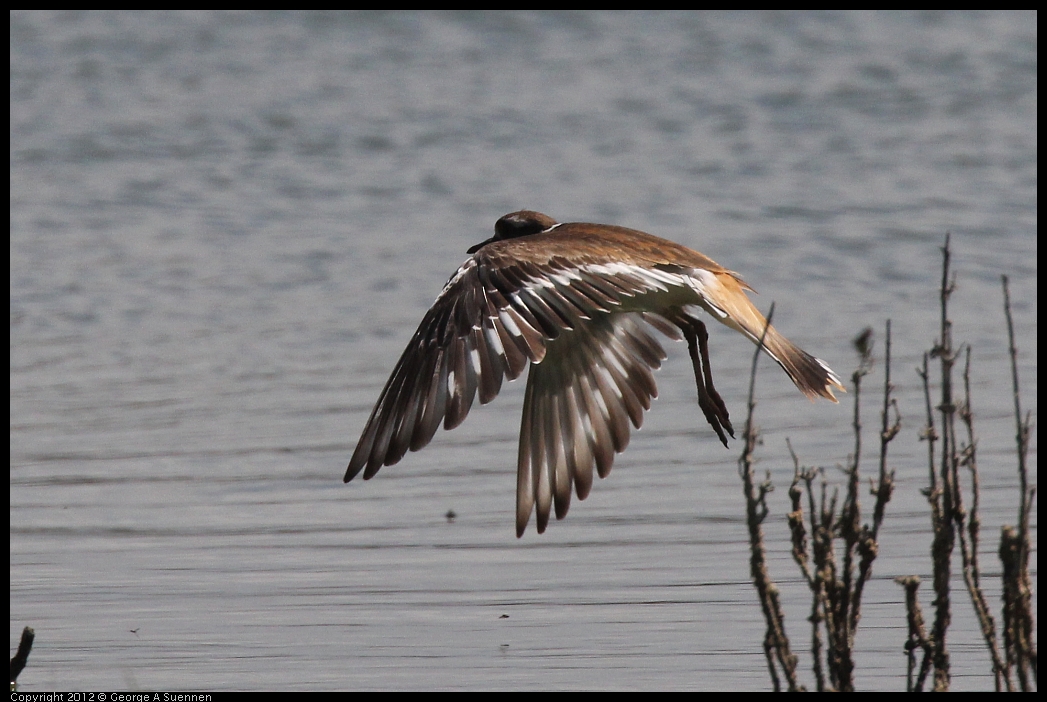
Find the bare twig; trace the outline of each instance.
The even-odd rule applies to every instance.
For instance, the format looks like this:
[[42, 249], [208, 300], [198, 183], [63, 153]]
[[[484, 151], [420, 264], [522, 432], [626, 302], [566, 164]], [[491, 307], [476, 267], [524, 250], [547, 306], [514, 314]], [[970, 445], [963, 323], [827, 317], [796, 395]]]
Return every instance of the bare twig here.
[[1009, 676], [1005, 675], [1004, 664], [1000, 657], [996, 637], [996, 626], [983, 590], [980, 585], [980, 572], [978, 562], [978, 545], [980, 528], [979, 505], [979, 481], [976, 456], [976, 443], [973, 425], [973, 414], [970, 390], [970, 367], [971, 351], [969, 345], [966, 350], [966, 361], [963, 375], [965, 397], [959, 409], [959, 415], [967, 430], [967, 444], [960, 453], [960, 461], [968, 467], [971, 478], [971, 509], [967, 515], [967, 527], [965, 531], [962, 521], [963, 514], [961, 509], [956, 510], [961, 519], [957, 523], [963, 569], [963, 577], [992, 660], [995, 688], [1000, 692], [1005, 685], [1008, 692], [1013, 690]]
[[[794, 463], [794, 478], [789, 490], [793, 509], [788, 516], [793, 546], [793, 556], [812, 594], [811, 614], [813, 667], [819, 691], [829, 690], [850, 691], [854, 689], [854, 647], [857, 628], [861, 618], [861, 598], [879, 549], [875, 536], [893, 489], [893, 475], [886, 470], [886, 446], [898, 432], [898, 423], [888, 425], [889, 412], [892, 405], [888, 352], [884, 407], [884, 428], [881, 432], [881, 472], [879, 485], [873, 487], [872, 494], [877, 496], [874, 525], [862, 525], [859, 495], [862, 440], [861, 402], [862, 379], [873, 367], [873, 332], [868, 327], [854, 339], [853, 344], [859, 354], [859, 364], [852, 377], [855, 406], [852, 424], [855, 435], [855, 448], [848, 461], [846, 490], [838, 513], [839, 490], [835, 490], [829, 495], [827, 482], [822, 478], [820, 504], [816, 505], [813, 482], [822, 471], [802, 466], [789, 440], [787, 444]], [[809, 533], [804, 521], [803, 498], [804, 485], [808, 494], [810, 521]], [[842, 541], [842, 565], [837, 564], [836, 539]], [[826, 646], [822, 646], [821, 629], [824, 625]]]
[[[896, 577], [895, 581], [906, 589], [906, 608], [908, 624], [908, 636], [905, 646], [908, 664], [907, 669], [907, 692], [913, 692], [922, 689], [929, 668], [929, 664], [932, 657], [932, 646], [927, 637], [922, 611], [919, 605], [918, 596], [918, 589], [922, 580], [917, 576]], [[917, 660], [916, 649], [922, 649], [924, 653], [919, 672], [914, 680], [914, 676]]]
[[33, 629], [26, 626], [23, 630], [19, 646], [16, 655], [10, 660], [10, 682], [13, 690], [19, 675], [25, 667], [35, 637], [35, 633]]
[[1004, 641], [1007, 671], [1006, 678], [1010, 686], [1010, 669], [1015, 668], [1021, 690], [1026, 691], [1033, 689], [1038, 680], [1036, 644], [1033, 640], [1032, 586], [1028, 568], [1030, 550], [1029, 529], [1029, 514], [1036, 489], [1028, 487], [1026, 459], [1031, 428], [1031, 415], [1022, 416], [1017, 366], [1017, 353], [1007, 277], [1003, 276], [1004, 305], [1008, 331], [1016, 425], [1016, 436], [1019, 478], [1021, 490], [1018, 527], [1004, 527], [1001, 535], [1000, 556], [1003, 563], [1004, 617]]
[[[818, 524], [814, 498], [813, 481], [821, 472], [818, 468], [802, 468], [788, 437], [786, 443], [794, 464], [794, 478], [789, 491], [793, 509], [788, 518], [793, 545], [793, 556], [801, 571], [812, 594], [811, 612], [808, 618], [812, 628], [811, 639], [812, 665], [816, 680], [816, 688], [820, 693], [827, 690], [825, 670], [822, 663], [823, 649], [821, 626], [826, 622], [829, 605], [825, 595], [824, 578], [826, 571], [819, 565], [824, 563], [824, 545], [826, 540], [831, 550], [831, 538], [827, 540], [824, 536], [825, 529]], [[802, 501], [804, 491], [800, 486], [800, 480], [805, 483], [809, 502], [810, 528], [816, 544], [813, 549], [814, 565], [812, 569], [807, 532], [804, 521]], [[832, 617], [828, 615], [829, 622]]]
[[[885, 355], [884, 402], [881, 417], [879, 476], [877, 484], [872, 487], [871, 491], [876, 498], [872, 531], [872, 538], [876, 540], [884, 517], [886, 505], [891, 498], [894, 488], [894, 471], [887, 470], [887, 449], [889, 444], [897, 435], [901, 427], [901, 419], [897, 401], [893, 396], [894, 387], [891, 381], [891, 322], [888, 318], [885, 327]], [[890, 411], [893, 407], [894, 413], [894, 422], [889, 421]]]
[[765, 497], [773, 489], [768, 479], [756, 487], [753, 472], [753, 456], [758, 436], [753, 421], [755, 405], [754, 392], [757, 362], [767, 329], [770, 325], [774, 310], [773, 303], [751, 367], [748, 412], [743, 435], [745, 446], [739, 461], [739, 469], [743, 483], [751, 550], [750, 567], [752, 576], [767, 624], [764, 646], [765, 655], [775, 691], [781, 690], [780, 670], [790, 691], [802, 690], [796, 675], [797, 659], [790, 649], [789, 641], [785, 631], [784, 618], [777, 586], [770, 578], [766, 565], [766, 555], [761, 524], [768, 512]]
[[941, 415], [941, 433], [942, 447], [939, 477], [941, 490], [938, 494], [941, 519], [936, 525], [932, 549], [934, 565], [935, 615], [931, 633], [933, 645], [934, 691], [947, 691], [950, 686], [950, 660], [946, 642], [946, 634], [951, 621], [950, 579], [951, 573], [951, 556], [955, 543], [954, 520], [956, 516], [958, 491], [956, 480], [956, 446], [954, 421], [956, 409], [952, 395], [952, 369], [955, 362], [955, 354], [952, 343], [952, 323], [948, 315], [948, 300], [956, 288], [955, 277], [950, 278], [950, 264], [951, 258], [950, 237], [947, 233], [943, 250], [943, 265], [940, 292], [941, 318], [940, 337], [931, 354], [940, 360], [941, 371], [940, 402], [937, 408]]
[[[885, 372], [884, 398], [883, 403], [878, 484], [870, 490], [876, 498], [872, 528], [866, 524], [856, 533], [853, 543], [848, 545], [848, 551], [857, 550], [860, 557], [858, 575], [849, 594], [851, 618], [849, 624], [849, 649], [853, 651], [853, 642], [860, 618], [860, 607], [864, 586], [871, 575], [873, 562], [878, 554], [877, 535], [884, 516], [885, 510], [893, 492], [893, 471], [888, 472], [886, 466], [887, 447], [900, 428], [900, 417], [893, 426], [888, 426], [889, 409], [893, 402], [892, 394], [893, 388], [890, 382], [891, 342], [889, 319], [886, 324], [886, 339], [884, 363]], [[857, 502], [858, 462], [855, 458], [852, 482], [855, 488], [855, 523], [859, 510]], [[861, 366], [871, 367], [871, 347], [867, 350], [856, 344], [862, 356]], [[858, 406], [857, 383], [855, 401]]]
[[1020, 505], [1019, 524], [1027, 526], [1028, 522], [1028, 510], [1031, 506], [1031, 502], [1027, 502], [1029, 493], [1027, 479], [1026, 461], [1028, 450], [1029, 437], [1031, 430], [1031, 416], [1026, 416], [1023, 421], [1020, 398], [1020, 390], [1017, 366], [1017, 353], [1009, 291], [1009, 279], [1004, 275], [1002, 281], [1004, 296], [1005, 315], [1007, 323], [1009, 344], [1009, 354], [1011, 359], [1012, 381], [1015, 415], [1017, 428], [1016, 439], [1018, 450], [1018, 463], [1019, 477], [1023, 500]]

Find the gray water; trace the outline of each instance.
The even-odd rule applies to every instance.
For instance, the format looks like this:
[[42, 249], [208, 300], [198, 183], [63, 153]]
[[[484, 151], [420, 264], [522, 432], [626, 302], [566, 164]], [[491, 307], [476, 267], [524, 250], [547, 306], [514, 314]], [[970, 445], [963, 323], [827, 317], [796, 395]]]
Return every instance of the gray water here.
[[[1035, 13], [398, 14], [13, 12], [11, 16], [11, 642], [27, 624], [38, 634], [20, 689], [768, 689], [761, 615], [749, 577], [736, 442], [725, 452], [699, 415], [686, 351], [676, 344], [658, 377], [661, 395], [608, 478], [543, 535], [514, 535], [515, 460], [522, 382], [371, 482], [340, 482], [347, 460], [393, 364], [443, 283], [501, 214], [529, 207], [566, 221], [597, 221], [635, 227], [691, 246], [744, 275], [784, 333], [849, 377], [857, 361], [849, 341], [864, 327], [894, 323], [895, 380], [905, 428], [890, 450], [897, 479], [857, 638], [859, 688], [904, 690], [904, 614], [896, 575], [930, 573], [922, 392], [914, 369], [937, 335], [940, 245], [951, 231], [958, 284], [952, 308], [957, 340], [971, 344], [982, 489], [982, 563], [991, 604], [999, 612], [998, 528], [1015, 520], [1018, 484], [1000, 274], [1011, 276], [1025, 406], [1036, 408], [1037, 38]], [[826, 466], [834, 484], [852, 446], [853, 392], [838, 405], [806, 402], [778, 369], [765, 362], [759, 378], [760, 470], [775, 481], [766, 527], [772, 574], [780, 585], [805, 684], [811, 685], [807, 592], [790, 557], [784, 518], [792, 469], [787, 436], [805, 464]], [[956, 573], [951, 649], [954, 689], [990, 689], [990, 663]], [[718, 387], [740, 427], [752, 345], [724, 327], [709, 328]], [[874, 446], [879, 400], [865, 394], [866, 447]], [[883, 383], [881, 362], [866, 387]]]

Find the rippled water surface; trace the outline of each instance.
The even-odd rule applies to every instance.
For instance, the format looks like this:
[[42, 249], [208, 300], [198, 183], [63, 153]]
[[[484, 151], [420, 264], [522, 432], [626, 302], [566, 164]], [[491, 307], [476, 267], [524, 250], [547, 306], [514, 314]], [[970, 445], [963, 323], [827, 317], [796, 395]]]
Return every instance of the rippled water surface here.
[[[515, 465], [522, 382], [372, 481], [341, 484], [344, 467], [389, 371], [443, 282], [503, 213], [529, 207], [561, 219], [624, 224], [681, 242], [744, 274], [783, 332], [848, 376], [856, 363], [850, 340], [866, 325], [894, 324], [895, 382], [905, 426], [890, 455], [898, 476], [857, 638], [859, 688], [904, 690], [902, 574], [930, 572], [922, 393], [914, 369], [937, 335], [940, 244], [951, 231], [958, 286], [952, 308], [957, 340], [971, 344], [982, 484], [983, 564], [990, 601], [999, 610], [997, 534], [1017, 514], [1013, 414], [999, 276], [1011, 275], [1025, 405], [1036, 408], [1037, 41], [1036, 14], [547, 14], [13, 13], [11, 17], [11, 642], [26, 624], [38, 633], [21, 689], [768, 689], [762, 618], [751, 583], [735, 446], [725, 452], [699, 415], [686, 351], [676, 344], [658, 377], [661, 395], [609, 478], [544, 534], [513, 534]], [[805, 588], [791, 559], [784, 518], [792, 469], [786, 437], [806, 464], [834, 467], [853, 451], [853, 392], [838, 406], [804, 401], [778, 369], [764, 363], [759, 381], [760, 469], [775, 481], [766, 526], [772, 574], [780, 584], [805, 683], [811, 685]], [[990, 689], [989, 662], [967, 602], [959, 594], [950, 635], [954, 689]], [[724, 327], [709, 328], [718, 388], [741, 425], [752, 345]], [[866, 427], [877, 423], [877, 399], [866, 395]], [[882, 384], [882, 361], [867, 383]]]

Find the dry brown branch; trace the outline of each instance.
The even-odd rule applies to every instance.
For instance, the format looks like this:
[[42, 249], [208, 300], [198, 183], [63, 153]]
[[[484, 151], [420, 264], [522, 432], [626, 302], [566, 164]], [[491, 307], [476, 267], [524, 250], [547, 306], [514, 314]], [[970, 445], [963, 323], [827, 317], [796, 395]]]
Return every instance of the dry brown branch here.
[[[932, 549], [935, 616], [930, 635], [934, 676], [933, 690], [946, 691], [950, 686], [950, 659], [945, 639], [951, 620], [950, 582], [951, 576], [951, 557], [955, 544], [954, 524], [957, 514], [958, 489], [957, 485], [955, 423], [956, 407], [953, 400], [952, 371], [956, 357], [952, 341], [952, 323], [948, 315], [948, 302], [956, 287], [954, 277], [950, 277], [951, 250], [948, 233], [944, 244], [942, 276], [939, 294], [941, 310], [940, 336], [931, 353], [940, 362], [940, 401], [936, 408], [941, 415], [939, 437], [942, 442], [940, 465], [938, 470], [939, 490], [932, 491], [932, 499], [936, 499], [939, 518], [935, 520]], [[933, 426], [933, 416], [927, 421]]]
[[[790, 691], [797, 691], [805, 689], [798, 683], [796, 672], [797, 658], [791, 651], [789, 641], [785, 631], [784, 618], [777, 586], [771, 579], [766, 564], [766, 553], [763, 540], [762, 523], [769, 510], [766, 503], [766, 494], [773, 489], [769, 479], [757, 486], [754, 479], [753, 456], [758, 436], [753, 420], [755, 405], [754, 392], [757, 362], [763, 342], [762, 335], [751, 368], [747, 419], [743, 433], [744, 448], [738, 464], [742, 479], [750, 541], [750, 569], [767, 625], [764, 643], [764, 651], [775, 691], [781, 691], [780, 670]], [[767, 326], [771, 324], [774, 308], [773, 303], [767, 317]]]
[[[876, 540], [884, 517], [886, 505], [890, 500], [894, 489], [894, 471], [887, 469], [887, 451], [889, 443], [896, 437], [901, 428], [901, 418], [896, 399], [893, 396], [894, 387], [891, 381], [891, 353], [892, 347], [891, 322], [888, 318], [885, 327], [885, 358], [884, 365], [885, 371], [883, 396], [884, 402], [881, 418], [879, 475], [877, 483], [871, 486], [871, 493], [876, 496], [872, 533], [872, 538]], [[894, 413], [894, 421], [890, 422], [890, 411], [893, 407]]]
[[[977, 445], [974, 434], [972, 402], [970, 391], [970, 367], [971, 349], [967, 346], [964, 373], [964, 399], [959, 408], [959, 415], [967, 430], [967, 444], [960, 451], [960, 463], [966, 465], [971, 476], [971, 510], [966, 516], [968, 528], [964, 529], [962, 507], [957, 508], [957, 522], [964, 581], [970, 597], [993, 664], [995, 691], [1001, 691], [1005, 685], [1007, 691], [1013, 691], [1011, 681], [1004, 671], [1004, 664], [1000, 657], [996, 636], [996, 626], [983, 590], [980, 585], [980, 572], [977, 553], [980, 529], [979, 506], [979, 481], [976, 456]], [[960, 505], [961, 494], [958, 488], [957, 504]]]
[[17, 679], [27, 663], [28, 656], [31, 650], [35, 636], [34, 630], [26, 626], [23, 630], [18, 649], [15, 656], [10, 660], [10, 684], [13, 692], [16, 687]]
[[1005, 315], [1007, 323], [1015, 413], [1018, 468], [1021, 493], [1017, 528], [1004, 526], [1001, 534], [1000, 555], [1003, 566], [1003, 597], [1004, 641], [1006, 661], [1006, 681], [1010, 687], [1010, 671], [1015, 668], [1021, 691], [1032, 691], [1038, 682], [1036, 645], [1033, 640], [1034, 626], [1032, 607], [1032, 588], [1028, 565], [1031, 548], [1029, 536], [1029, 516], [1036, 489], [1028, 486], [1026, 459], [1031, 428], [1031, 414], [1022, 415], [1017, 365], [1017, 352], [1007, 276], [1002, 276]]
[[[898, 421], [889, 425], [889, 410], [894, 404], [889, 376], [889, 352], [886, 358], [884, 427], [881, 431], [881, 472], [879, 484], [873, 486], [872, 493], [878, 499], [873, 526], [862, 524], [859, 498], [860, 474], [859, 470], [862, 446], [861, 393], [862, 380], [873, 368], [873, 332], [867, 328], [852, 342], [859, 354], [859, 364], [852, 376], [852, 396], [856, 402], [852, 423], [855, 434], [855, 449], [848, 459], [846, 489], [841, 503], [838, 489], [831, 492], [821, 470], [802, 466], [788, 438], [787, 443], [794, 466], [794, 477], [789, 491], [792, 507], [788, 520], [791, 534], [794, 558], [811, 592], [811, 646], [817, 690], [854, 690], [854, 647], [857, 628], [861, 618], [861, 598], [879, 549], [875, 536], [893, 490], [893, 475], [886, 470], [886, 446], [898, 432]], [[815, 477], [822, 475], [820, 501], [816, 503], [814, 489]], [[804, 518], [803, 495], [805, 488], [808, 496], [809, 527]], [[837, 559], [837, 539], [841, 542], [842, 562]], [[822, 639], [822, 626], [825, 633], [825, 645]]]
[[[908, 635], [905, 645], [907, 660], [907, 692], [914, 692], [922, 689], [929, 667], [929, 663], [932, 657], [932, 646], [927, 637], [925, 624], [918, 599], [918, 589], [922, 580], [916, 575], [895, 578], [895, 582], [903, 586], [906, 591], [906, 607], [908, 626]], [[925, 652], [921, 660], [920, 669], [914, 680], [914, 676], [917, 660], [916, 652], [918, 648]]]

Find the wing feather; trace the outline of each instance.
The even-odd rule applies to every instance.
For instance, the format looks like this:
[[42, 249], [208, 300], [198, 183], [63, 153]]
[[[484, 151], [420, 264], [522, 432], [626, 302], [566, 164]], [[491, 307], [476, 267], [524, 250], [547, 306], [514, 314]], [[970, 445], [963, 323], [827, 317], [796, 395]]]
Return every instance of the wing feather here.
[[[513, 381], [531, 364], [518, 463], [521, 496], [518, 506], [523, 526], [535, 505], [543, 529], [554, 509], [559, 518], [567, 512], [572, 491], [582, 499], [591, 490], [593, 467], [601, 478], [609, 473], [614, 456], [629, 444], [630, 424], [638, 429], [656, 391], [654, 374], [665, 354], [637, 313], [616, 314], [625, 301], [637, 295], [664, 289], [669, 273], [649, 274], [632, 266], [597, 260], [578, 268], [559, 256], [543, 262], [512, 259], [484, 247], [462, 265], [423, 318], [380, 395], [346, 471], [347, 482], [362, 471], [365, 479], [430, 443], [440, 425], [452, 430], [466, 419], [478, 394], [480, 405], [495, 399], [506, 377]], [[658, 316], [651, 323], [658, 329], [672, 325]], [[548, 359], [551, 348], [557, 349], [554, 359]]]
[[638, 313], [613, 314], [599, 314], [578, 330], [566, 331], [559, 339], [548, 343], [545, 360], [532, 366], [528, 376], [521, 427], [518, 467], [517, 532], [522, 535], [533, 508], [539, 533], [544, 531], [553, 513], [559, 520], [567, 514], [572, 491], [583, 500], [591, 491], [594, 468], [602, 478], [608, 474], [615, 454], [625, 449], [629, 442], [630, 424], [638, 429], [657, 392], [652, 373], [666, 356]]

